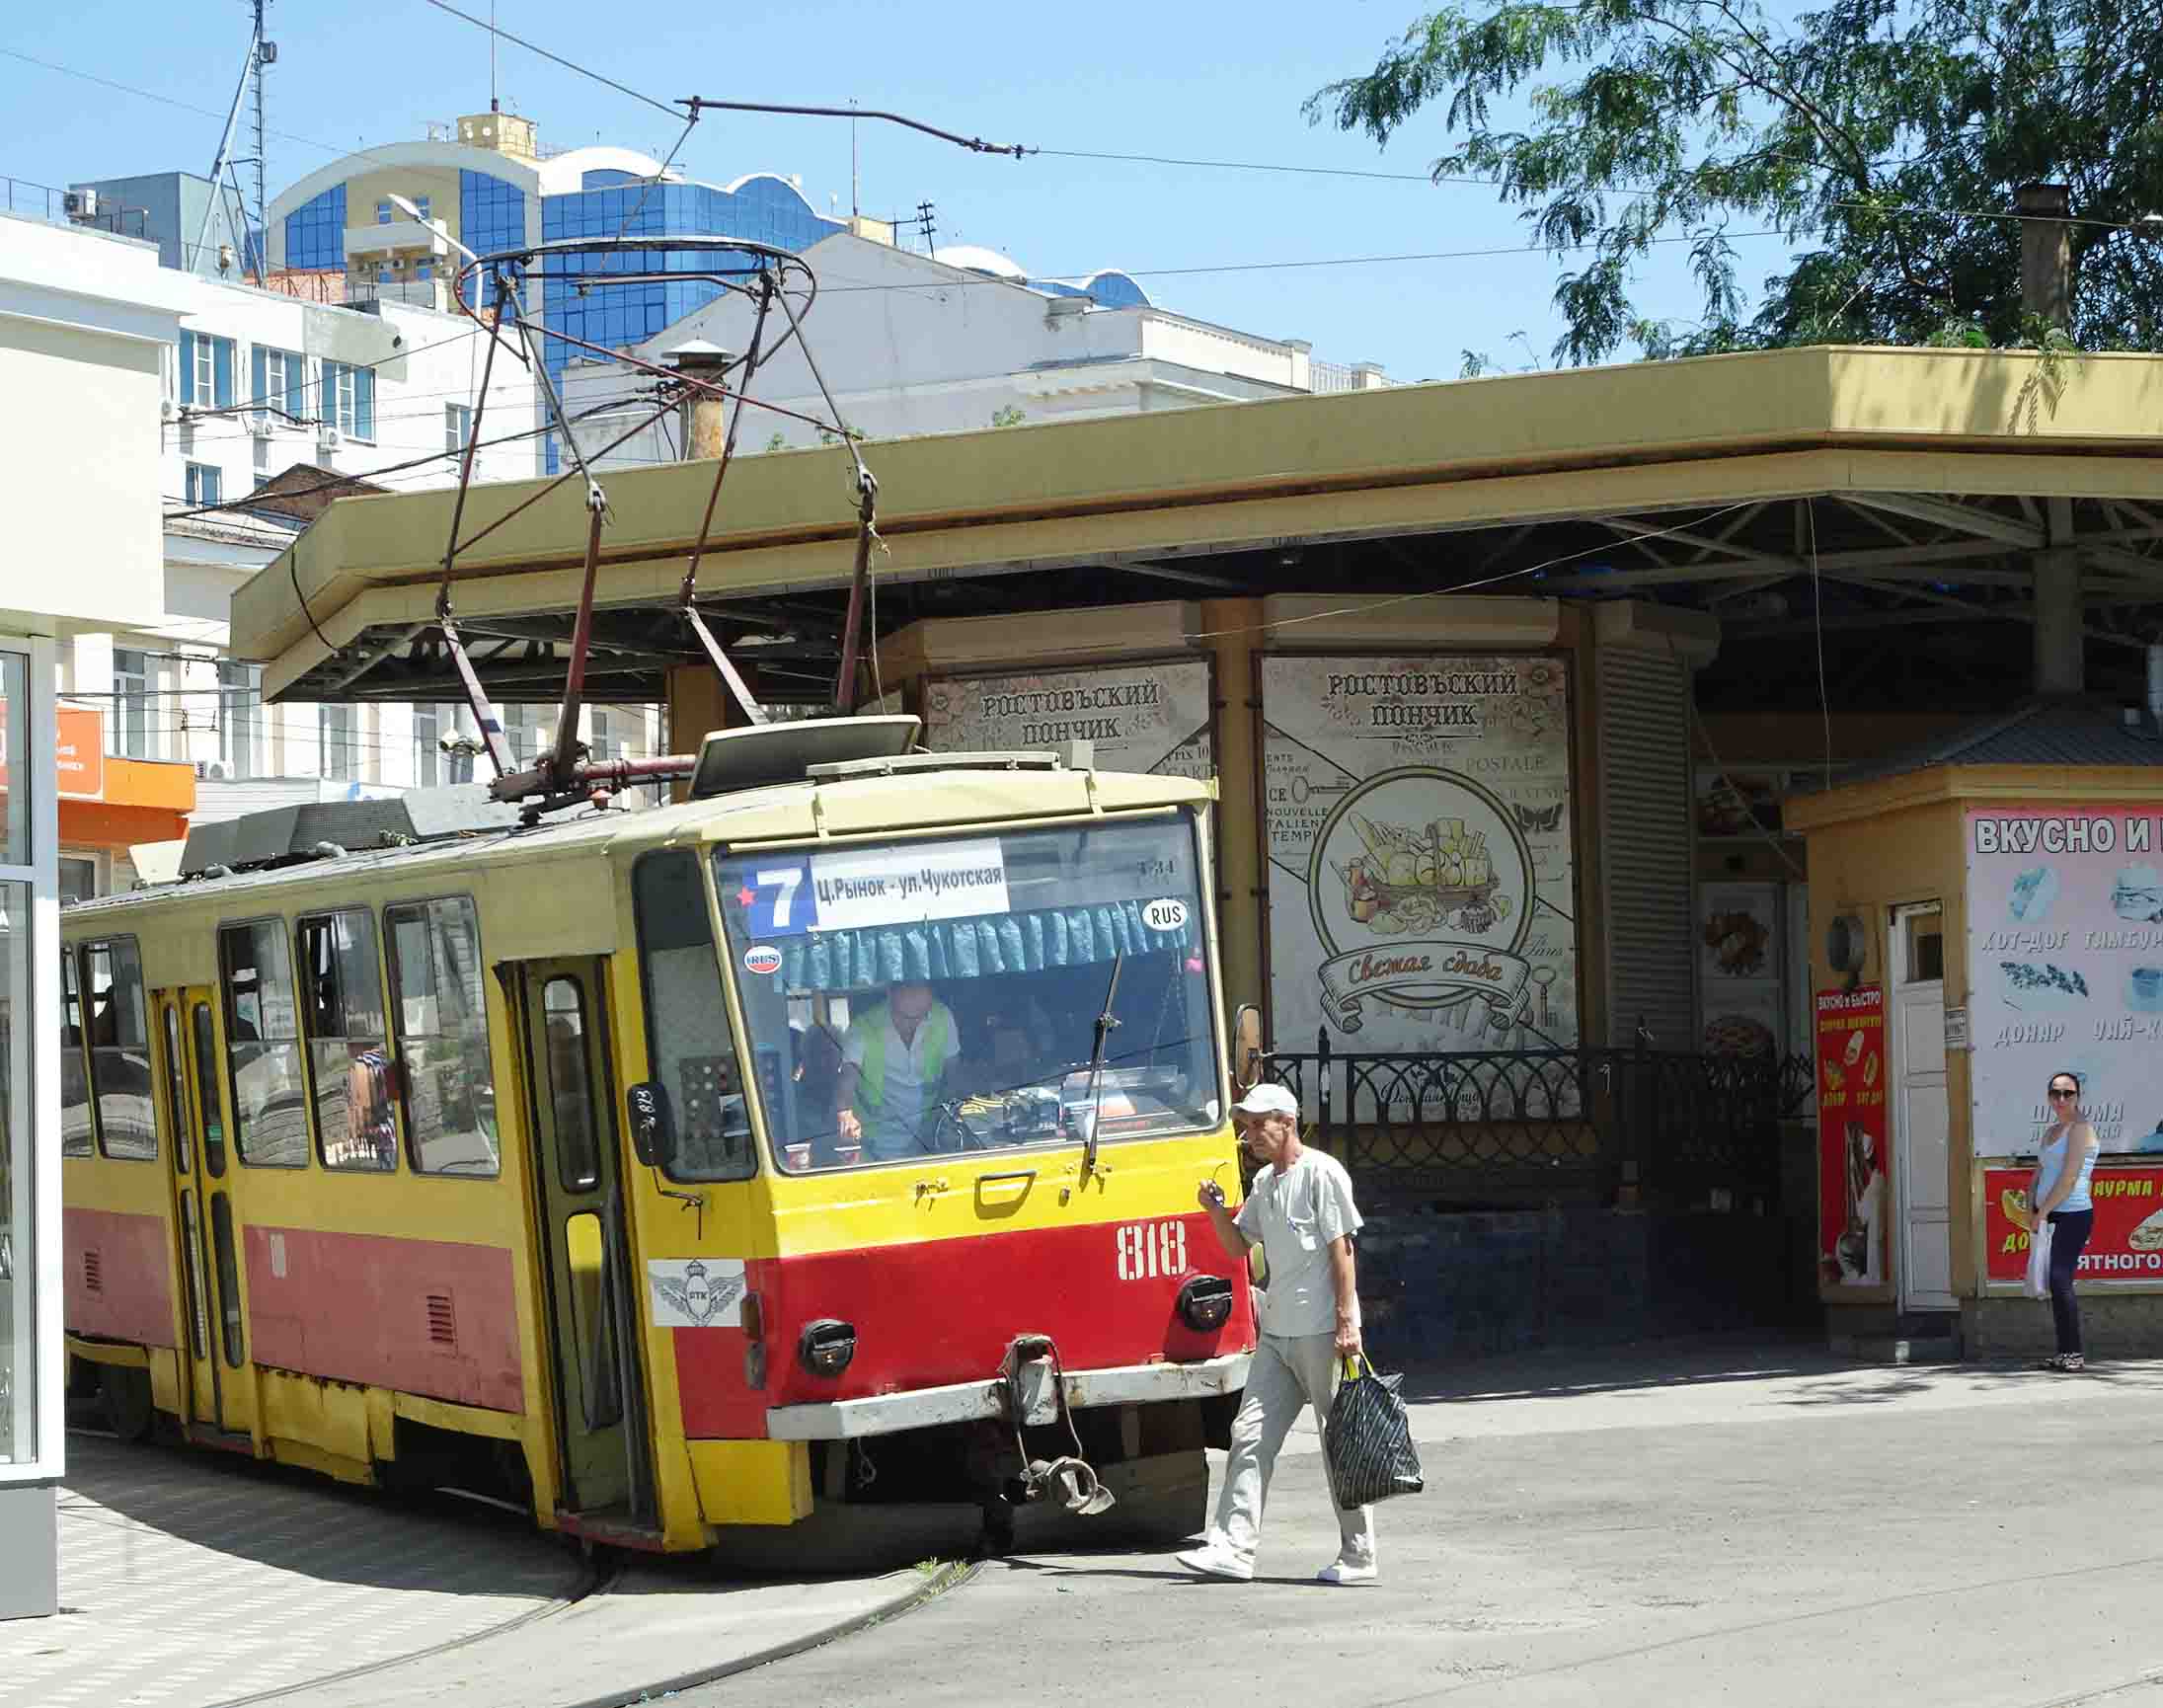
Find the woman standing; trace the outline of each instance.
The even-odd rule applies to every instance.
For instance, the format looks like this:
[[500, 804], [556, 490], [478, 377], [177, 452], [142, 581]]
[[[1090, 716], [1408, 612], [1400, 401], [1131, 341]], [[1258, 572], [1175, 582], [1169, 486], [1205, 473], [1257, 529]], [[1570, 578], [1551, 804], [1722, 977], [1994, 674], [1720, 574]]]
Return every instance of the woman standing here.
[[2090, 1180], [2101, 1143], [2092, 1126], [2082, 1117], [2080, 1077], [2068, 1070], [2053, 1074], [2047, 1090], [2052, 1121], [2044, 1138], [2029, 1194], [2036, 1228], [2049, 1224], [2048, 1281], [2057, 1352], [2041, 1366], [2058, 1372], [2074, 1372], [2085, 1368], [2074, 1278], [2080, 1256], [2090, 1236], [2093, 1220]]

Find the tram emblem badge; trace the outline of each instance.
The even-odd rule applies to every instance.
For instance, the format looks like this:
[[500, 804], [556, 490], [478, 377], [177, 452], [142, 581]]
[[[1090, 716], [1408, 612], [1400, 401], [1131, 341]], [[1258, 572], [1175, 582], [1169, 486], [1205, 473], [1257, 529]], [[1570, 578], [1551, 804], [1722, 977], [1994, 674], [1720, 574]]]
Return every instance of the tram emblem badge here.
[[648, 1263], [654, 1324], [658, 1327], [709, 1327], [723, 1325], [729, 1312], [745, 1291], [744, 1264], [739, 1260], [656, 1260]]

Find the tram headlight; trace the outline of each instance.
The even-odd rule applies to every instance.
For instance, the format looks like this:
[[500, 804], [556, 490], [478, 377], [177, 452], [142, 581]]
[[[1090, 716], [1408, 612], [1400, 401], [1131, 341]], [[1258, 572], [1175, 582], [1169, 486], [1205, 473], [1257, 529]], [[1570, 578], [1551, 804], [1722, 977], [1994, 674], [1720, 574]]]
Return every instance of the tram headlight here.
[[1181, 1288], [1177, 1302], [1178, 1313], [1188, 1327], [1200, 1332], [1208, 1332], [1221, 1328], [1230, 1317], [1233, 1300], [1232, 1283], [1224, 1278], [1202, 1275], [1190, 1279]]
[[856, 1349], [856, 1332], [851, 1324], [835, 1319], [826, 1318], [810, 1322], [802, 1332], [798, 1347], [800, 1360], [809, 1371], [824, 1376], [837, 1376], [849, 1365]]

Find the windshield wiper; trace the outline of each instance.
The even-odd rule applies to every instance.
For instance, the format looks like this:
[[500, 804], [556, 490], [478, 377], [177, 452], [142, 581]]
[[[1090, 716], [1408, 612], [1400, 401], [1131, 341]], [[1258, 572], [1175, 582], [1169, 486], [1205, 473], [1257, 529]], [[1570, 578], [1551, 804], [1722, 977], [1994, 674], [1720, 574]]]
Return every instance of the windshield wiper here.
[[1106, 1048], [1110, 1033], [1120, 1024], [1114, 1011], [1117, 992], [1123, 965], [1124, 950], [1116, 954], [1103, 1007], [1095, 1023], [1093, 1050], [1090, 1062], [1090, 1102], [1079, 1184], [1085, 1187], [1095, 1167], [1099, 1140], [1098, 1132], [1101, 1098], [1101, 1078]]

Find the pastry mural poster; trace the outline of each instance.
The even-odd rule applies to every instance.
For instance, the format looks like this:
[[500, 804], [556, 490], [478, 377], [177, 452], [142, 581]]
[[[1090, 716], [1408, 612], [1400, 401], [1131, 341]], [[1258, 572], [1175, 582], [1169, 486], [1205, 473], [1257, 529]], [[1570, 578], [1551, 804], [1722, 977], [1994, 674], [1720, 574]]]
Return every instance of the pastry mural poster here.
[[1702, 1013], [1702, 1049], [1711, 1054], [1774, 1057], [1783, 1050], [1781, 890], [1772, 883], [1707, 883], [1699, 887], [1699, 990]]
[[1974, 1049], [1972, 1063], [1974, 1151], [1979, 1155], [2032, 1154], [2049, 1119], [2043, 1093], [2052, 1072], [2071, 1071], [2084, 1080], [2083, 1109], [2107, 1152], [2163, 1153], [2163, 820], [2153, 806], [1999, 807], [1972, 810], [1966, 815], [1970, 1002]]
[[1203, 779], [1213, 776], [1209, 665], [1205, 660], [1140, 661], [1053, 672], [926, 680], [922, 693], [925, 743], [934, 751], [1040, 750], [1074, 739], [1093, 742], [1093, 760], [1100, 769], [1147, 772]]
[[1325, 1026], [1338, 1049], [1362, 1052], [1527, 1049], [1574, 1046], [1580, 1037], [1567, 664], [1554, 656], [1270, 657], [1261, 659], [1273, 1033], [1281, 1048], [1307, 1049]]
[[[2096, 1168], [2090, 1181], [2095, 1222], [2075, 1275], [2079, 1281], [2163, 1283], [2163, 1168], [2139, 1166]], [[1983, 1241], [1986, 1285], [2016, 1292], [2025, 1279], [2033, 1221], [2026, 1200], [2034, 1170], [2026, 1166], [1983, 1169]]]
[[1888, 1248], [1892, 1207], [1888, 1171], [1886, 1080], [1886, 999], [1882, 986], [1864, 985], [1851, 990], [1822, 990], [1815, 994], [1820, 1192], [1819, 1264], [1821, 1290], [1889, 1286]]

